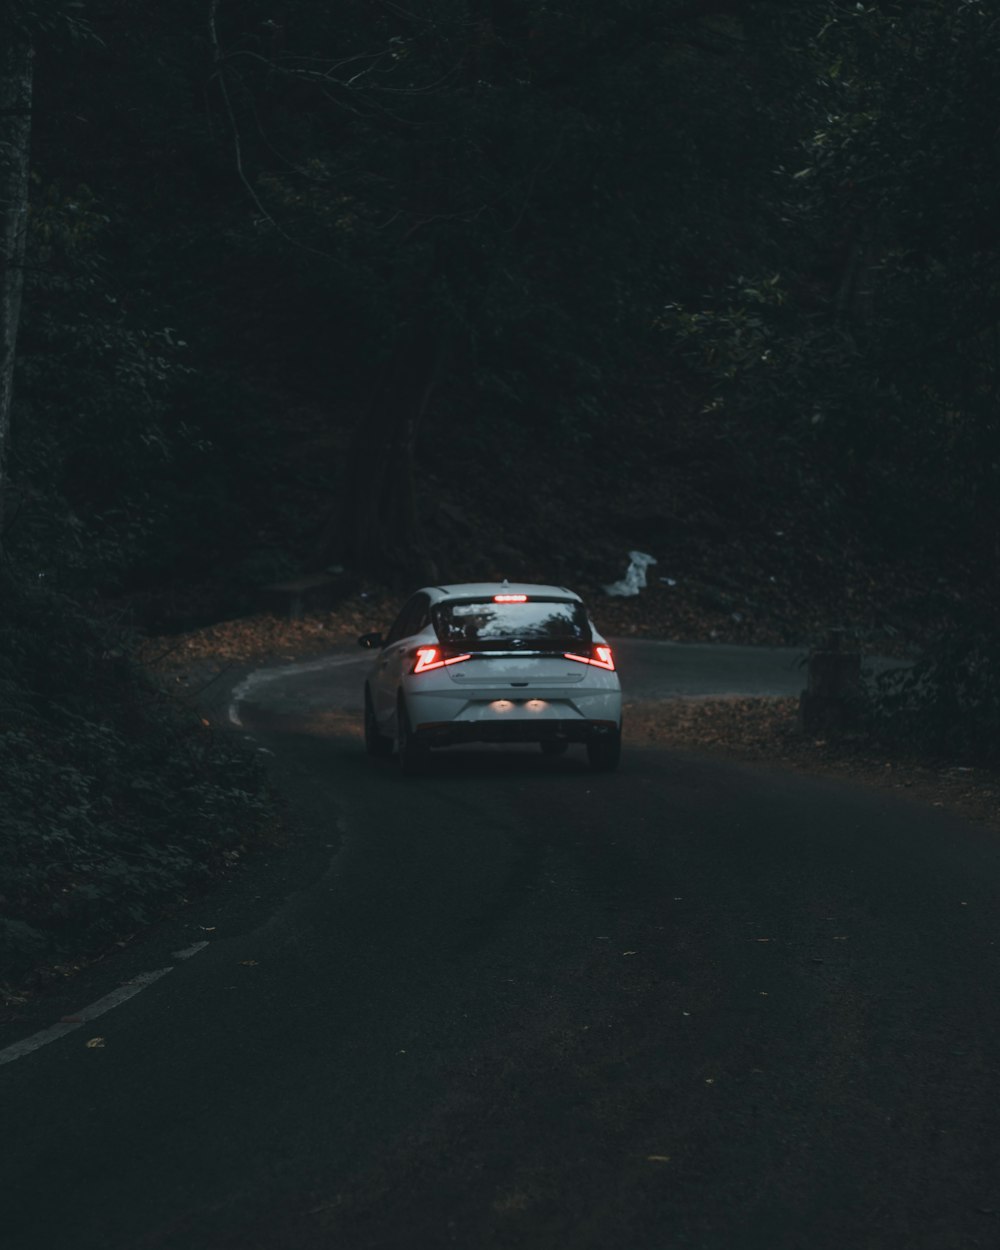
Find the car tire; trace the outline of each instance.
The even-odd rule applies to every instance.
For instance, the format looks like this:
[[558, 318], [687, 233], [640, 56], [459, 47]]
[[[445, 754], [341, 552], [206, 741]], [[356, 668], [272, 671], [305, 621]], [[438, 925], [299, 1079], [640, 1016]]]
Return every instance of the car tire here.
[[543, 755], [553, 757], [565, 754], [569, 746], [568, 742], [556, 740], [545, 740], [540, 743], [541, 751]]
[[379, 731], [369, 688], [366, 685], [364, 700], [364, 740], [366, 753], [372, 757], [384, 758], [392, 754], [393, 746], [393, 740]]
[[401, 774], [405, 776], [417, 776], [424, 770], [429, 752], [427, 747], [416, 739], [411, 727], [404, 700], [400, 694], [397, 704], [397, 727], [396, 746]]
[[600, 772], [613, 772], [618, 768], [621, 754], [621, 732], [619, 728], [613, 735], [592, 741], [587, 744], [587, 750], [588, 760], [591, 771]]

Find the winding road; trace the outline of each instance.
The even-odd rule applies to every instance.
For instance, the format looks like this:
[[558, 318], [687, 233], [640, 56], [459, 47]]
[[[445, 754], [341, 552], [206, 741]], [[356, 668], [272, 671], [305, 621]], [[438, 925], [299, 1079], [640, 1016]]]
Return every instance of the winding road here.
[[[481, 1250], [944, 1250], [1000, 1246], [1000, 949], [1000, 845], [987, 830], [877, 791], [667, 750], [627, 748], [619, 774], [589, 774], [582, 753], [549, 759], [531, 748], [466, 747], [438, 755], [419, 780], [364, 757], [358, 725], [364, 656], [343, 650], [320, 660], [240, 675], [216, 713], [268, 752], [297, 834], [289, 847], [254, 859], [225, 887], [0, 1026], [0, 1244], [11, 1250]], [[616, 644], [627, 698], [797, 692], [804, 683], [799, 652], [634, 642]]]

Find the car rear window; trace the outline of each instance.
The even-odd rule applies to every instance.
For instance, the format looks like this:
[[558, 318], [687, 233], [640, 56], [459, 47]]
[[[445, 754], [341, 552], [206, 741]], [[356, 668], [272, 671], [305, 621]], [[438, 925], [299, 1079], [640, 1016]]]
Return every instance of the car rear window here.
[[517, 641], [546, 646], [590, 641], [591, 633], [586, 610], [581, 602], [574, 600], [532, 599], [523, 603], [497, 603], [489, 599], [439, 602], [432, 611], [437, 635], [442, 644], [483, 649], [498, 649]]

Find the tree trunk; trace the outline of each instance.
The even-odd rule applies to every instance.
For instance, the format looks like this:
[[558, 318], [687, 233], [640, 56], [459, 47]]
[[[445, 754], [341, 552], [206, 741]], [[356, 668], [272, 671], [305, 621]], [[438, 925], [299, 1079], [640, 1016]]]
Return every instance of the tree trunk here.
[[5, 486], [9, 446], [14, 368], [23, 279], [23, 268], [28, 215], [28, 184], [33, 65], [33, 48], [29, 36], [20, 30], [8, 28], [0, 37], [0, 552], [3, 544]]
[[415, 450], [418, 431], [435, 386], [443, 353], [441, 332], [426, 321], [415, 319], [401, 329], [394, 351], [371, 398], [365, 416], [355, 432], [349, 454], [342, 499], [333, 511], [321, 540], [321, 560], [337, 559], [362, 576], [384, 579], [404, 590], [416, 583], [437, 579], [437, 565], [427, 550], [420, 523], [415, 490]]

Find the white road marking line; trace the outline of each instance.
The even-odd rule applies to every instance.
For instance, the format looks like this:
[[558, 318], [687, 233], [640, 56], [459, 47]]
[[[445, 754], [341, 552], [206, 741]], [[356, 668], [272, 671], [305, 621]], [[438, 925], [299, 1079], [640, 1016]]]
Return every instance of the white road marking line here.
[[228, 712], [230, 722], [238, 727], [243, 728], [243, 723], [239, 716], [238, 707], [256, 687], [276, 681], [288, 675], [295, 675], [311, 672], [320, 672], [326, 669], [346, 665], [363, 663], [371, 659], [370, 654], [359, 656], [335, 656], [316, 661], [295, 663], [278, 667], [259, 669], [251, 673], [233, 689]]
[[83, 1025], [113, 1009], [171, 971], [172, 966], [158, 970], [139, 974], [107, 995], [79, 1010], [68, 1014], [63, 1021], [9, 1046], [0, 1051], [0, 1065], [13, 1061], [79, 1028]]
[[209, 940], [201, 940], [184, 949], [171, 952], [172, 957], [176, 959], [188, 959], [209, 945]]
[[[132, 997], [173, 969], [168, 967], [138, 975], [107, 995], [83, 1008], [69, 1014], [60, 1022], [0, 1050], [0, 1065], [14, 1061], [74, 1031]], [[328, 657], [318, 661], [306, 662], [259, 670], [250, 674], [234, 688], [229, 708], [229, 719], [234, 725], [242, 727], [237, 705], [256, 687], [278, 680], [287, 675], [322, 671], [329, 668], [366, 662], [370, 657], [363, 655]], [[209, 945], [209, 941], [200, 941], [187, 948], [171, 953], [174, 959], [188, 959]]]

